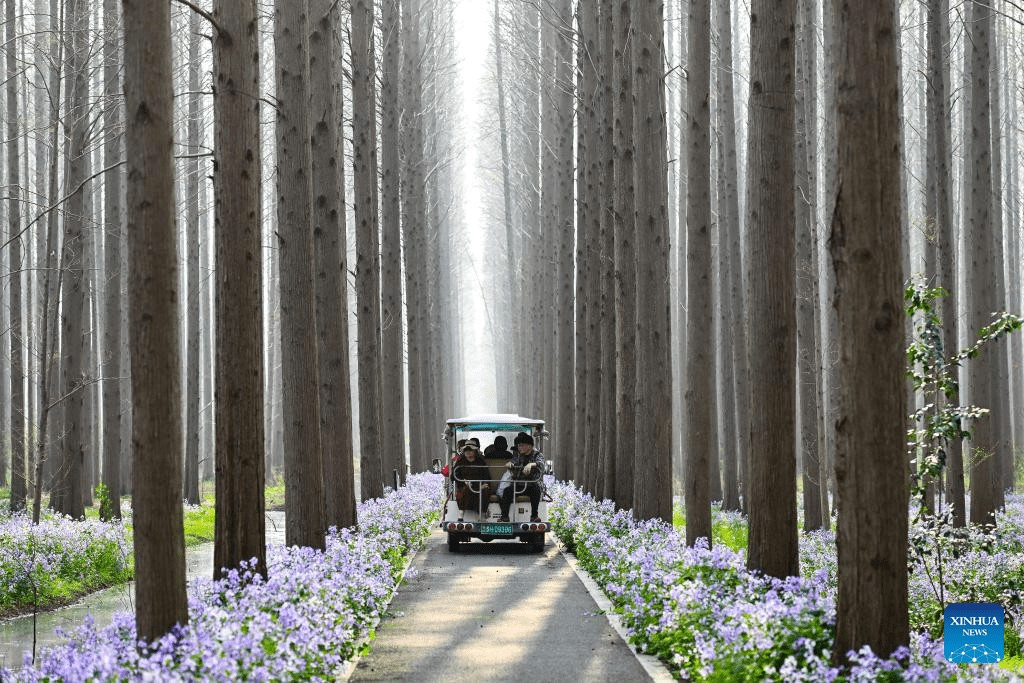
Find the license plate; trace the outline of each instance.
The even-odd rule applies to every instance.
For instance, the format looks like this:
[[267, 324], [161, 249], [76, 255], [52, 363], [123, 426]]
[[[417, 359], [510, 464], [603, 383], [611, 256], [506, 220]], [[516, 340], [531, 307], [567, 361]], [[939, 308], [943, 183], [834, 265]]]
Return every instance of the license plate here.
[[480, 533], [486, 535], [499, 536], [503, 535], [507, 536], [511, 536], [513, 533], [512, 525], [508, 523], [498, 524], [494, 524], [482, 523], [480, 526]]

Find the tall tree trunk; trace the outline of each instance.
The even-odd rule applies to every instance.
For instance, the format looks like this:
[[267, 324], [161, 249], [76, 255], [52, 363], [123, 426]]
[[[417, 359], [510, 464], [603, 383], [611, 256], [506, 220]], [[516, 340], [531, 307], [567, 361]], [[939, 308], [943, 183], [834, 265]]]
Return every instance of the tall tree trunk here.
[[[968, 279], [970, 292], [968, 329], [972, 337], [977, 336], [980, 329], [988, 324], [993, 311], [999, 310], [997, 283], [992, 274], [999, 263], [996, 259], [997, 240], [992, 217], [992, 142], [989, 81], [990, 77], [992, 12], [988, 6], [975, 0], [972, 4], [971, 41], [971, 144], [970, 169], [972, 174], [969, 199], [965, 213], [969, 218], [967, 242], [969, 246]], [[970, 470], [971, 490], [970, 521], [974, 524], [995, 524], [995, 511], [1002, 505], [998, 461], [999, 455], [997, 425], [991, 414], [976, 421], [970, 444]], [[996, 380], [1000, 368], [995, 343], [982, 350], [967, 369], [970, 403], [984, 408], [994, 408]]]
[[722, 506], [724, 510], [740, 510], [740, 499], [738, 473], [739, 459], [743, 454], [744, 429], [740, 427], [740, 414], [743, 403], [738, 388], [745, 380], [739, 377], [736, 349], [739, 328], [743, 328], [741, 319], [737, 324], [734, 308], [742, 302], [733, 296], [734, 274], [742, 278], [741, 263], [732, 255], [732, 241], [739, 231], [737, 151], [735, 125], [734, 68], [732, 46], [732, 20], [729, 0], [720, 0], [715, 7], [718, 37], [717, 92], [717, 113], [720, 136], [719, 152], [718, 257], [719, 326], [722, 333], [717, 345], [722, 371], [723, 425], [722, 434]]
[[356, 289], [358, 312], [358, 346], [360, 466], [362, 501], [382, 496], [384, 483], [381, 461], [383, 451], [381, 405], [380, 281], [378, 201], [377, 179], [374, 32], [373, 0], [356, 0], [352, 7], [351, 46], [352, 74], [354, 185], [356, 233]]
[[121, 304], [122, 242], [124, 238], [124, 229], [122, 196], [124, 183], [124, 172], [122, 168], [112, 168], [122, 155], [122, 135], [115, 132], [121, 129], [123, 100], [120, 79], [121, 34], [120, 7], [118, 0], [104, 0], [104, 94], [106, 101], [104, 112], [104, 127], [108, 131], [104, 144], [104, 168], [110, 169], [104, 175], [104, 239], [105, 307], [102, 345], [104, 356], [102, 362], [103, 439], [102, 480], [106, 489], [107, 505], [99, 511], [103, 519], [120, 519], [121, 478], [120, 463], [121, 441]]
[[[929, 19], [928, 55], [929, 84], [929, 107], [934, 107], [928, 129], [935, 129], [936, 178], [937, 182], [935, 216], [938, 238], [938, 284], [949, 292], [942, 300], [943, 347], [947, 355], [955, 353], [958, 348], [958, 330], [962, 324], [958, 312], [962, 294], [958, 288], [957, 245], [954, 221], [952, 180], [953, 176], [949, 62], [950, 54], [945, 47], [949, 37], [949, 0], [930, 0], [928, 5]], [[947, 460], [945, 490], [947, 504], [952, 508], [954, 527], [965, 527], [967, 518], [963, 453], [963, 442], [954, 440], [947, 445]], [[969, 10], [971, 3], [966, 3], [965, 10]]]
[[715, 356], [713, 342], [711, 219], [711, 149], [710, 126], [711, 50], [710, 46], [711, 18], [710, 0], [692, 0], [689, 5], [688, 32], [688, 109], [689, 114], [687, 212], [687, 251], [686, 266], [687, 288], [687, 346], [685, 388], [686, 415], [685, 476], [684, 482], [687, 544], [693, 546], [699, 538], [705, 538], [710, 545], [712, 535], [710, 503], [710, 459], [719, 457], [711, 432], [715, 425], [714, 397], [715, 387]]
[[798, 563], [795, 470], [795, 415], [796, 319], [795, 314], [793, 105], [795, 0], [760, 0], [751, 7], [751, 90], [749, 111], [748, 198], [750, 261], [747, 265], [749, 298], [750, 440], [758, 449], [750, 452], [749, 495], [748, 567], [778, 577], [799, 575]]
[[591, 392], [593, 370], [589, 343], [593, 338], [589, 331], [589, 317], [595, 313], [591, 304], [592, 278], [591, 246], [596, 239], [595, 225], [596, 219], [595, 161], [596, 153], [596, 112], [594, 94], [599, 84], [596, 66], [597, 34], [597, 3], [577, 3], [577, 58], [579, 102], [577, 106], [576, 191], [577, 202], [576, 231], [575, 363], [576, 371], [575, 461], [571, 478], [588, 490], [594, 452], [592, 402], [596, 399]]
[[[599, 135], [602, 187], [601, 192], [598, 266], [600, 315], [596, 332], [600, 342], [599, 355], [600, 376], [598, 413], [599, 425], [598, 435], [600, 488], [594, 490], [604, 499], [613, 499], [616, 487], [615, 477], [618, 469], [616, 447], [616, 366], [614, 284], [615, 269], [614, 254], [614, 154], [613, 103], [614, 95], [613, 66], [614, 10], [615, 0], [602, 0], [599, 31], [600, 39], [600, 118]], [[543, 282], [543, 275], [538, 272], [534, 282]]]
[[[83, 463], [79, 484], [83, 507], [93, 507], [92, 497], [97, 471], [95, 459], [98, 446], [98, 416], [96, 399], [97, 355], [97, 332], [99, 322], [96, 309], [96, 280], [95, 275], [98, 271], [96, 244], [97, 232], [92, 228], [98, 223], [95, 209], [94, 192], [86, 192], [84, 196], [83, 213], [82, 267], [83, 271], [82, 291], [83, 301], [83, 331], [82, 346], [83, 402], [81, 422], [83, 426], [82, 443]], [[86, 151], [83, 157], [86, 178], [92, 178], [93, 157], [99, 150]]]
[[796, 183], [794, 196], [796, 223], [797, 368], [800, 436], [798, 440], [801, 464], [804, 517], [803, 524], [804, 532], [819, 529], [823, 526], [820, 489], [818, 397], [817, 384], [820, 373], [816, 350], [819, 334], [816, 317], [818, 274], [813, 257], [817, 250], [815, 204], [815, 189], [812, 184], [811, 149], [817, 141], [809, 132], [813, 121], [810, 106], [816, 95], [811, 86], [810, 74], [814, 68], [813, 48], [815, 44], [808, 7], [813, 0], [798, 0], [798, 15], [796, 51], [795, 156]]
[[727, 228], [719, 240], [728, 250], [729, 276], [730, 346], [734, 368], [736, 405], [737, 500], [731, 501], [727, 495], [723, 503], [724, 509], [744, 509], [749, 501], [746, 472], [748, 468], [750, 446], [749, 409], [744, 277], [744, 257], [741, 241], [743, 219], [739, 207], [738, 174], [732, 48], [732, 21], [728, 0], [723, 0], [719, 5], [719, 20], [721, 109], [726, 113], [720, 124], [723, 128], [723, 150], [725, 158], [726, 190], [724, 210], [720, 209], [720, 224]]
[[312, 152], [313, 210], [316, 268], [317, 332], [319, 343], [320, 430], [323, 449], [323, 470], [326, 525], [344, 528], [356, 525], [352, 411], [349, 356], [346, 215], [343, 199], [344, 160], [341, 130], [341, 63], [338, 7], [330, 0], [311, 0], [310, 71], [312, 126]]
[[745, 452], [744, 444], [749, 432], [746, 421], [745, 398], [746, 385], [745, 364], [741, 367], [741, 359], [745, 359], [742, 313], [742, 283], [743, 273], [739, 250], [740, 217], [738, 203], [737, 145], [736, 140], [732, 20], [730, 0], [721, 0], [716, 4], [719, 50], [718, 73], [718, 92], [719, 128], [721, 132], [720, 161], [721, 186], [725, 189], [719, 200], [719, 250], [721, 306], [724, 313], [721, 324], [724, 329], [728, 329], [721, 351], [723, 362], [728, 369], [725, 378], [726, 410], [732, 410], [732, 420], [726, 419], [726, 424], [732, 424], [732, 432], [726, 434], [723, 475], [723, 510], [739, 510], [741, 505], [738, 475], [739, 463]]
[[637, 289], [635, 236], [636, 226], [634, 159], [636, 147], [633, 135], [633, 67], [631, 46], [632, 28], [629, 2], [620, 1], [614, 11], [613, 79], [616, 89], [613, 99], [613, 118], [615, 122], [613, 182], [615, 291], [614, 295], [615, 317], [615, 345], [617, 350], [616, 379], [616, 464], [614, 500], [620, 509], [633, 509], [634, 472], [636, 437], [635, 429], [636, 339], [637, 335], [635, 302]]
[[[679, 144], [674, 153], [680, 167], [677, 187], [676, 228], [671, 237], [676, 246], [671, 257], [672, 270], [675, 274], [673, 307], [672, 312], [674, 342], [672, 346], [673, 402], [673, 423], [678, 425], [679, 447], [673, 449], [672, 460], [673, 471], [684, 472], [685, 430], [685, 360], [687, 356], [686, 308], [687, 296], [685, 276], [687, 245], [687, 235], [688, 155], [688, 114], [684, 113], [688, 111], [688, 74], [686, 69], [679, 69], [679, 97], [676, 101], [679, 113]], [[688, 0], [679, 0], [678, 38], [680, 59], [688, 53]]]
[[[838, 326], [836, 308], [824, 301], [824, 338], [822, 342], [822, 371], [825, 381], [823, 389], [825, 408], [826, 439], [824, 451], [820, 455], [828, 470], [829, 482], [827, 488], [836, 489], [835, 465], [837, 408], [839, 392], [838, 364], [838, 344], [840, 332]], [[836, 108], [836, 80], [832, 75], [836, 73], [836, 31], [837, 21], [834, 3], [830, 0], [822, 3], [823, 49], [823, 73], [830, 75], [823, 82], [824, 112], [834, 112]], [[835, 195], [838, 187], [837, 176], [836, 145], [828, 144], [823, 147], [823, 220], [831, 220], [830, 212], [835, 205]], [[834, 115], [823, 115], [822, 140], [836, 140], [836, 119]], [[831, 259], [826, 259], [822, 291], [833, 292], [835, 287], [835, 275]]]
[[[1021, 299], [1022, 288], [1021, 259], [1021, 241], [1020, 166], [1016, 161], [1019, 157], [1018, 136], [1012, 134], [1008, 139], [1008, 159], [1010, 160], [1007, 179], [1008, 217], [1007, 231], [1009, 250], [1007, 258], [1011, 287], [1007, 294], [1007, 306], [1009, 310], [1023, 310], [1024, 304]], [[1015, 475], [1020, 457], [1019, 450], [1024, 448], [1024, 356], [1024, 342], [1018, 334], [1010, 339], [1010, 352], [1011, 382], [1013, 398], [1013, 423], [1011, 457], [1011, 465]], [[1020, 73], [1019, 67], [1007, 58], [1003, 61], [1012, 72], [1002, 78], [1007, 90], [1005, 97], [1007, 101], [1009, 121], [1019, 121], [1019, 101], [1011, 95], [1012, 83], [1016, 83]], [[1004, 51], [1008, 50], [1009, 40], [1004, 42]], [[1012, 477], [1009, 483], [1013, 486], [1017, 484]]]
[[846, 653], [867, 645], [882, 658], [909, 641], [907, 604], [908, 462], [905, 456], [906, 427], [905, 358], [903, 331], [899, 130], [896, 42], [896, 2], [884, 0], [858, 9], [836, 3], [837, 95], [838, 185], [828, 245], [836, 276], [833, 304], [838, 312], [840, 335], [840, 386], [836, 460], [839, 582], [834, 663], [846, 663]]
[[571, 475], [579, 453], [576, 447], [578, 436], [575, 432], [576, 388], [574, 380], [575, 362], [573, 267], [575, 246], [574, 241], [573, 172], [573, 115], [574, 111], [573, 78], [572, 0], [552, 0], [553, 24], [556, 35], [555, 98], [558, 120], [558, 129], [554, 143], [558, 167], [557, 214], [552, 241], [557, 243], [555, 298], [557, 308], [556, 327], [556, 372], [557, 376], [556, 411], [553, 417], [552, 442], [553, 450], [549, 450], [548, 456], [557, 455], [563, 467], [557, 475], [563, 478]]
[[181, 369], [178, 248], [175, 222], [173, 144], [173, 98], [170, 19], [170, 4], [123, 1], [125, 34], [126, 154], [128, 161], [128, 249], [130, 269], [130, 305], [133, 414], [133, 444], [136, 458], [133, 482], [133, 526], [136, 590], [136, 629], [138, 639], [153, 643], [175, 625], [188, 623], [182, 501], [182, 460]]
[[277, 208], [280, 262], [282, 377], [284, 420], [286, 511], [286, 544], [322, 549], [326, 546], [318, 373], [319, 369], [313, 270], [315, 261], [312, 213], [311, 159], [309, 113], [309, 39], [306, 0], [279, 0], [276, 5], [274, 35], [278, 99], [276, 136], [277, 141], [278, 187]]
[[402, 33], [402, 72], [400, 80], [407, 119], [402, 129], [403, 162], [402, 167], [401, 190], [405, 263], [409, 430], [410, 457], [414, 471], [421, 471], [431, 462], [429, 450], [431, 427], [427, 422], [428, 408], [424, 346], [425, 342], [424, 327], [427, 313], [424, 301], [425, 247], [425, 197], [423, 188], [422, 101], [421, 92], [422, 70], [422, 57], [419, 38], [420, 12], [414, 12], [414, 0], [404, 0], [402, 7], [401, 29]]
[[[18, 119], [18, 90], [16, 40], [16, 15], [15, 0], [6, 0], [6, 17], [7, 127], [8, 239], [10, 239], [10, 278], [11, 379], [10, 402], [11, 444], [10, 510], [14, 511], [25, 510], [27, 493], [26, 478], [24, 362], [27, 338], [23, 331], [22, 302], [22, 282], [23, 256], [21, 226], [21, 178], [19, 170], [20, 151]], [[4, 480], [6, 463], [0, 460], [0, 481]]]
[[[991, 47], [990, 81], [990, 101], [992, 141], [991, 145], [993, 182], [992, 189], [993, 252], [997, 310], [1009, 310], [1007, 304], [1009, 300], [1004, 261], [1004, 205], [1003, 192], [1004, 176], [1002, 159], [1003, 143], [1007, 128], [1003, 126], [1001, 113], [1000, 92], [1002, 71], [999, 58], [998, 35], [1005, 35], [999, 24], [999, 16], [994, 14], [990, 19], [991, 28], [990, 33], [998, 43]], [[1014, 478], [1011, 429], [1010, 376], [1008, 345], [1007, 341], [991, 346], [996, 359], [993, 369], [993, 394], [992, 414], [997, 457], [995, 482], [997, 504], [1002, 508], [1005, 491], [1012, 488]]]
[[383, 4], [383, 47], [384, 53], [381, 92], [383, 122], [381, 131], [382, 165], [382, 246], [381, 283], [382, 291], [381, 400], [383, 415], [382, 428], [391, 446], [380, 452], [385, 480], [390, 483], [393, 471], [397, 471], [401, 482], [406, 480], [406, 445], [404, 371], [404, 329], [402, 311], [402, 263], [399, 179], [400, 175], [399, 134], [399, 100], [400, 35], [399, 30], [400, 0], [386, 0]]
[[[51, 403], [55, 387], [53, 380], [53, 355], [57, 345], [58, 327], [56, 323], [57, 298], [63, 271], [60, 267], [60, 260], [56, 253], [59, 241], [58, 226], [55, 212], [51, 212], [47, 219], [47, 235], [42, 244], [40, 263], [44, 265], [41, 285], [39, 365], [39, 409], [37, 454], [33, 468], [34, 472], [32, 517], [33, 525], [40, 522], [43, 483], [50, 445], [49, 418], [52, 407]], [[59, 126], [60, 76], [56, 68], [51, 75], [51, 92], [55, 93], [51, 113], [50, 162], [48, 184], [50, 198], [55, 198], [57, 191], [57, 142]], [[51, 63], [60, 64], [60, 57]], [[58, 46], [57, 55], [62, 54]]]
[[634, 510], [638, 519], [672, 520], [671, 457], [672, 448], [670, 348], [669, 259], [666, 171], [666, 136], [663, 55], [663, 28], [662, 3], [654, 0], [632, 3], [634, 80], [634, 138], [643, 144], [636, 157], [635, 176], [637, 219], [637, 282], [637, 308], [636, 457], [639, 464], [635, 471]]
[[84, 460], [84, 439], [83, 408], [85, 396], [83, 322], [86, 306], [83, 263], [87, 242], [82, 228], [85, 220], [85, 186], [88, 175], [88, 160], [86, 148], [88, 121], [88, 76], [87, 72], [88, 42], [88, 9], [86, 0], [69, 0], [69, 25], [64, 37], [70, 61], [67, 110], [69, 123], [69, 132], [67, 142], [65, 183], [72, 190], [66, 202], [62, 256], [63, 280], [61, 314], [62, 330], [61, 367], [61, 388], [64, 412], [61, 464], [55, 478], [51, 506], [56, 511], [76, 519], [84, 516], [81, 483]]
[[266, 575], [264, 498], [263, 491], [265, 477], [261, 228], [261, 150], [258, 103], [249, 94], [259, 90], [259, 36], [256, 0], [237, 2], [216, 0], [212, 8], [220, 26], [213, 44], [215, 184], [214, 188], [216, 273], [215, 368], [215, 515], [214, 578], [252, 558], [258, 559], [254, 571]]
[[190, 505], [200, 504], [199, 483], [199, 421], [200, 395], [199, 386], [200, 296], [201, 290], [199, 261], [200, 237], [200, 154], [200, 117], [201, 97], [200, 72], [202, 65], [200, 59], [201, 17], [193, 11], [189, 16], [188, 69], [188, 114], [187, 129], [189, 157], [186, 161], [186, 181], [187, 315], [186, 388], [185, 392], [186, 408], [184, 498]]
[[[503, 222], [505, 230], [505, 250], [503, 262], [506, 270], [505, 281], [510, 283], [516, 280], [518, 264], [513, 216], [512, 190], [510, 174], [511, 167], [504, 71], [505, 50], [502, 38], [501, 9], [498, 0], [494, 0], [493, 11], [493, 26], [495, 46], [497, 101], [501, 159], [503, 198]], [[519, 384], [517, 373], [523, 361], [515, 346], [504, 353], [499, 365], [498, 398], [499, 404], [522, 410], [521, 401], [516, 388]], [[500, 305], [507, 305], [509, 311], [518, 312], [520, 304], [516, 287], [508, 287], [508, 301]], [[495, 342], [506, 339], [506, 335], [499, 335]]]

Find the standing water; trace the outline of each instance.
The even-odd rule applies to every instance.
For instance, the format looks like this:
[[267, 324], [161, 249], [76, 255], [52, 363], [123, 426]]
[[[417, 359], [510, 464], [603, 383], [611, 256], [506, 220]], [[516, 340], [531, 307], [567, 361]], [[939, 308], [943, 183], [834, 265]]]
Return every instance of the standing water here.
[[[43, 648], [64, 642], [65, 638], [56, 633], [57, 628], [69, 633], [83, 623], [87, 615], [91, 614], [98, 627], [109, 624], [114, 613], [134, 610], [134, 581], [126, 584], [93, 593], [72, 605], [49, 612], [37, 614], [35, 618], [36, 646], [37, 655]], [[28, 615], [0, 622], [0, 666], [15, 669], [22, 667], [24, 653], [31, 653], [33, 640], [33, 617]], [[213, 572], [213, 542], [186, 549], [186, 580], [211, 577]], [[284, 511], [271, 511], [266, 513], [266, 533], [267, 545], [283, 545], [285, 538]]]

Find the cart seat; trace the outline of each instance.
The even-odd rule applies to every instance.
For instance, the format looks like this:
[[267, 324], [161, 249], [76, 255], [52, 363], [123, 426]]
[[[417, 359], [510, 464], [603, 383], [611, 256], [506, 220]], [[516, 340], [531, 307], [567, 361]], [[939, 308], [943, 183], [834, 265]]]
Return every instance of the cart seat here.
[[[486, 457], [485, 462], [490, 469], [492, 482], [491, 485], [496, 489], [497, 483], [506, 471], [505, 464], [510, 459], [507, 457]], [[515, 497], [515, 502], [530, 502], [529, 496], [524, 495], [519, 495]], [[492, 493], [489, 497], [489, 502], [499, 502], [498, 496]]]
[[[515, 501], [518, 502], [529, 502], [530, 498], [525, 495], [517, 495]], [[495, 503], [499, 502], [498, 496], [492, 493], [489, 497], [489, 502], [493, 502]]]

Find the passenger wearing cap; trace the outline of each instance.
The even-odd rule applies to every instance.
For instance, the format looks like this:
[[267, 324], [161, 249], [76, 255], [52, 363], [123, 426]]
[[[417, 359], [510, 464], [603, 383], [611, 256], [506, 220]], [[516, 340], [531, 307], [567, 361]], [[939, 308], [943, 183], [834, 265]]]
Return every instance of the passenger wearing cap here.
[[505, 489], [499, 500], [501, 515], [499, 521], [509, 522], [509, 512], [515, 495], [528, 495], [531, 505], [531, 521], [536, 522], [541, 521], [538, 514], [539, 503], [542, 494], [539, 482], [545, 470], [545, 463], [542, 453], [534, 449], [534, 439], [528, 432], [520, 432], [514, 439], [514, 452], [511, 460], [506, 463], [506, 467], [511, 471], [516, 482], [526, 482], [524, 492], [522, 483], [517, 483]]
[[460, 511], [471, 510], [479, 512], [487, 506], [490, 495], [490, 471], [479, 452], [479, 446], [471, 440], [461, 447], [460, 457], [454, 469], [454, 473], [456, 485], [456, 500]]

